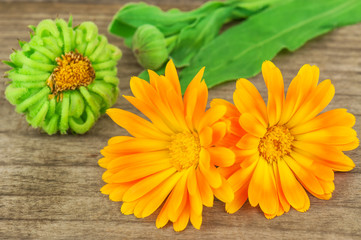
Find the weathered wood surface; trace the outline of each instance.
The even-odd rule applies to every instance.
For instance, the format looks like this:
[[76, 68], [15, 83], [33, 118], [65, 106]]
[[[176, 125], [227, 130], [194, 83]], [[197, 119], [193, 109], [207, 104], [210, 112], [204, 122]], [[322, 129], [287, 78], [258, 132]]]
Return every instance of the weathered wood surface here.
[[[14, 107], [7, 102], [4, 95], [7, 80], [0, 77], [0, 239], [150, 239], [263, 239], [361, 239], [361, 148], [347, 153], [356, 163], [356, 168], [352, 172], [335, 174], [336, 189], [331, 200], [327, 201], [317, 199], [311, 196], [311, 207], [307, 213], [300, 213], [294, 210], [272, 220], [267, 220], [258, 208], [252, 208], [248, 203], [239, 211], [232, 215], [225, 213], [223, 203], [216, 201], [214, 207], [204, 209], [204, 220], [201, 230], [196, 230], [191, 226], [181, 233], [174, 233], [171, 224], [160, 230], [155, 227], [155, 215], [142, 219], [122, 215], [119, 210], [122, 203], [111, 202], [98, 191], [102, 185], [101, 175], [104, 170], [97, 165], [97, 161], [100, 157], [99, 151], [111, 136], [126, 134], [124, 130], [115, 125], [106, 115], [101, 118], [91, 131], [82, 136], [48, 136], [28, 126], [23, 116], [15, 113]], [[274, 59], [275, 64], [281, 68], [287, 85], [303, 64], [307, 63], [319, 65], [321, 72], [321, 79], [331, 78], [336, 88], [336, 95], [327, 109], [346, 108], [357, 116], [356, 131], [361, 134], [361, 24], [342, 28], [311, 41], [294, 53], [284, 51]], [[44, 18], [67, 17], [72, 13], [75, 24], [88, 20], [94, 21], [99, 27], [100, 32], [108, 36], [110, 42], [120, 47], [123, 51], [124, 55], [118, 67], [119, 73], [121, 93], [126, 95], [130, 94], [129, 79], [141, 70], [131, 53], [117, 38], [108, 34], [106, 29], [113, 15], [126, 1], [109, 0], [103, 1], [90, 0], [77, 3], [70, 1], [33, 1], [24, 3], [17, 1], [0, 1], [0, 60], [7, 60], [12, 48], [17, 48], [17, 39], [29, 40], [27, 25], [35, 25]], [[154, 0], [148, 2], [156, 4], [165, 9], [176, 7], [186, 10], [199, 6], [204, 0]], [[210, 98], [221, 97], [230, 100], [236, 84], [232, 82], [210, 89]], [[266, 89], [260, 74], [251, 79], [265, 97]], [[134, 111], [129, 103], [119, 96], [116, 107]], [[1, 76], [8, 68], [5, 64], [0, 64]]]

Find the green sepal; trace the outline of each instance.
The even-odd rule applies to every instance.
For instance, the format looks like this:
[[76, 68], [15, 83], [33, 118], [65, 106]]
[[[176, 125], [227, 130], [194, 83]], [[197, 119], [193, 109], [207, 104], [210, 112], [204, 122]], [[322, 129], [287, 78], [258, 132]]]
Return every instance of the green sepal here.
[[16, 64], [11, 61], [6, 61], [4, 60], [1, 62], [13, 68], [16, 68], [18, 66]]

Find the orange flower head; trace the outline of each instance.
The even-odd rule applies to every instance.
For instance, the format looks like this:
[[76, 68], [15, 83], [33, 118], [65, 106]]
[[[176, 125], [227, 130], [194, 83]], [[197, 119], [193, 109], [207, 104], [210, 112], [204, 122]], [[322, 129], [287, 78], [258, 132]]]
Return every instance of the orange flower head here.
[[219, 121], [226, 112], [226, 106], [217, 106], [205, 111], [208, 97], [208, 90], [206, 84], [202, 80], [204, 68], [200, 70], [189, 85], [183, 99], [178, 77], [173, 61], [169, 61], [166, 67], [165, 76], [160, 76], [149, 70], [150, 82], [134, 77], [130, 80], [130, 86], [134, 96], [124, 96], [127, 100], [146, 116], [150, 121], [144, 119], [132, 113], [119, 109], [110, 109], [106, 112], [116, 123], [128, 131], [133, 136], [119, 136], [111, 138], [106, 146], [101, 152], [104, 157], [99, 160], [99, 165], [107, 170], [103, 175], [103, 179], [107, 184], [101, 189], [101, 193], [108, 194], [111, 200], [123, 202], [121, 210], [124, 214], [133, 214], [140, 219], [150, 215], [164, 203], [156, 220], [156, 226], [160, 228], [166, 225], [168, 221], [173, 222], [174, 231], [182, 231], [190, 221], [195, 228], [199, 229], [202, 222], [202, 213], [203, 205], [212, 207], [214, 196], [228, 204], [233, 200], [234, 194], [231, 188], [216, 166], [229, 167], [235, 162], [235, 155], [232, 151], [224, 147], [214, 147], [226, 135], [226, 123]]
[[233, 213], [240, 209], [247, 199], [253, 207], [259, 205], [266, 217], [270, 219], [289, 211], [290, 206], [301, 212], [307, 211], [311, 203], [305, 189], [318, 198], [323, 199], [330, 199], [334, 188], [334, 171], [348, 171], [354, 168], [354, 162], [342, 152], [354, 149], [360, 144], [356, 133], [352, 128], [355, 123], [355, 117], [344, 109], [335, 109], [319, 114], [333, 98], [335, 92], [334, 87], [329, 79], [318, 84], [319, 70], [316, 66], [304, 65], [291, 83], [285, 98], [283, 78], [280, 71], [271, 61], [265, 61], [262, 66], [262, 72], [268, 91], [268, 102], [266, 106], [260, 94], [252, 83], [245, 79], [238, 79], [233, 97], [234, 105], [224, 100], [216, 99], [211, 103], [212, 107], [223, 106], [227, 108], [224, 120], [227, 124], [228, 130], [226, 136], [219, 145], [234, 148], [237, 156], [235, 163], [232, 167], [221, 167], [221, 172], [227, 179], [235, 193], [234, 201], [225, 204], [227, 212]]

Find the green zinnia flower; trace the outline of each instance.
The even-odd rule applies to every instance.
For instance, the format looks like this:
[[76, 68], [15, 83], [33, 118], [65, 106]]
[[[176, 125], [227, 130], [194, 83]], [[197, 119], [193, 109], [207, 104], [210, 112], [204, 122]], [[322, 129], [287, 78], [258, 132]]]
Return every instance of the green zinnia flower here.
[[98, 34], [97, 26], [91, 22], [84, 22], [73, 28], [71, 16], [68, 23], [61, 19], [52, 20], [48, 19], [41, 21], [37, 27], [29, 26], [33, 31], [29, 42], [18, 41], [22, 50], [12, 52], [10, 56], [10, 61], [3, 61], [14, 69], [7, 72], [10, 83], [5, 92], [6, 97], [11, 104], [16, 105], [16, 112], [24, 113], [29, 124], [36, 128], [40, 127], [49, 134], [53, 134], [59, 131], [63, 134], [70, 130], [81, 135], [88, 131], [103, 112], [115, 103], [119, 91], [116, 65], [122, 54], [118, 48], [108, 43], [106, 36]]

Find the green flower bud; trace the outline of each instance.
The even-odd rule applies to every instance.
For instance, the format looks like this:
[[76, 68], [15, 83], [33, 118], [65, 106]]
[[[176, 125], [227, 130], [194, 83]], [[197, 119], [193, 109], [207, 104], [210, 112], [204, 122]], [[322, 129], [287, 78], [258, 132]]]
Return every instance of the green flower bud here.
[[146, 24], [138, 27], [133, 37], [132, 42], [132, 49], [135, 56], [140, 65], [147, 69], [156, 70], [160, 68], [165, 62], [168, 58], [167, 42], [163, 34], [156, 27], [152, 25]]
[[116, 46], [109, 44], [105, 36], [98, 34], [98, 27], [93, 22], [83, 22], [77, 27], [72, 28], [72, 17], [68, 23], [61, 19], [52, 20], [46, 19], [40, 22], [36, 27], [32, 26], [33, 33], [29, 42], [20, 41], [19, 44], [21, 48], [10, 55], [10, 61], [3, 62], [13, 68], [7, 72], [10, 81], [5, 91], [5, 96], [10, 103], [16, 106], [16, 111], [25, 114], [27, 122], [35, 128], [40, 128], [50, 135], [57, 133], [65, 134], [69, 132], [82, 134], [88, 131], [105, 111], [114, 104], [117, 99], [119, 90], [116, 65], [122, 54]]

